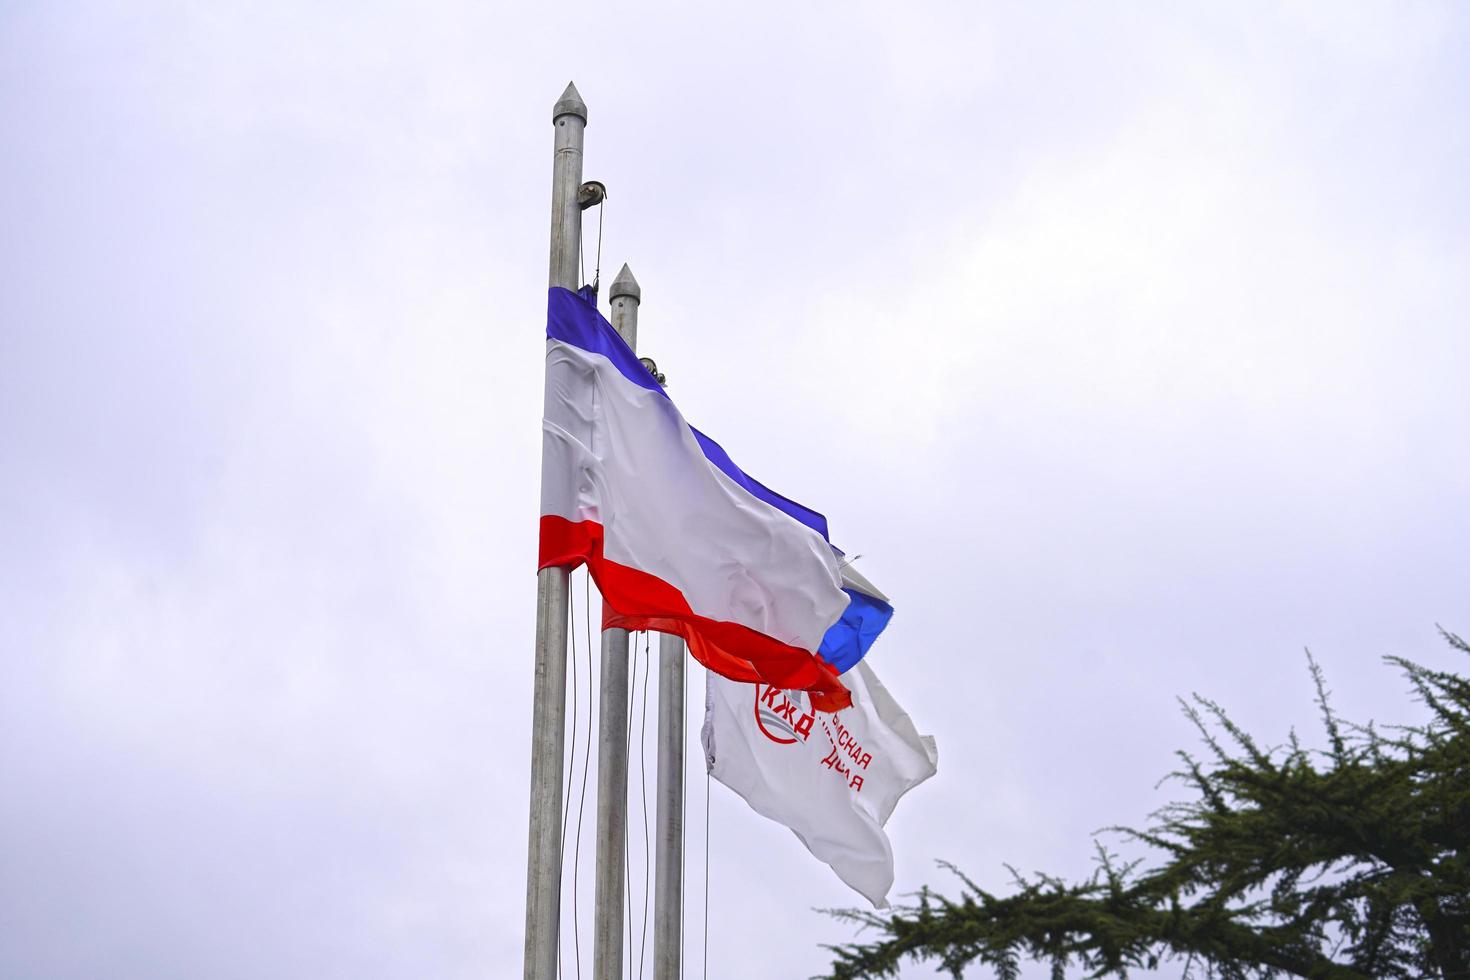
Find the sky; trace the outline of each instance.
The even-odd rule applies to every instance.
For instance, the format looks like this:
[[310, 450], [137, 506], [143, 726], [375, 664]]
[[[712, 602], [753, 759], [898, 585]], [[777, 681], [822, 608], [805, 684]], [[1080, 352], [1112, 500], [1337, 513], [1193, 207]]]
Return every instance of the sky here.
[[[940, 750], [940, 773], [902, 802], [890, 823], [900, 895], [947, 881], [939, 858], [1004, 892], [1010, 866], [1074, 877], [1089, 873], [1098, 828], [1138, 823], [1184, 791], [1160, 780], [1197, 740], [1175, 698], [1202, 692], [1265, 742], [1319, 738], [1304, 650], [1319, 659], [1343, 715], [1387, 724], [1420, 717], [1386, 654], [1463, 671], [1435, 629], [1470, 630], [1470, 185], [1470, 12], [1456, 3], [645, 4], [532, 8], [468, 3], [11, 3], [0, 5], [0, 938], [0, 975], [21, 978], [475, 978], [519, 975], [523, 924], [544, 306], [554, 100], [573, 79], [589, 107], [584, 175], [608, 186], [600, 261], [605, 282], [627, 261], [643, 287], [639, 349], [656, 357], [684, 414], [764, 482], [817, 509], [898, 611], [869, 662]], [[810, 976], [852, 930], [814, 910], [861, 904], [789, 834], [716, 784], [708, 806], [691, 708], [686, 975], [715, 977]], [[581, 969], [590, 975], [591, 799], [579, 859]], [[569, 902], [564, 975], [575, 977]]]

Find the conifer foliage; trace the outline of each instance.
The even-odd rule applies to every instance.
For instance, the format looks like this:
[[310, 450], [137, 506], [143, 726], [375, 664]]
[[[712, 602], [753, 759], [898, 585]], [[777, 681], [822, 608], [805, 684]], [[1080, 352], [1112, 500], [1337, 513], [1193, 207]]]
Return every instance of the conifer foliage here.
[[[1146, 830], [1115, 829], [1126, 838], [1147, 844], [1160, 855], [1155, 864], [1122, 863], [1100, 848], [1096, 873], [1080, 883], [1016, 874], [1013, 894], [994, 896], [957, 871], [961, 892], [955, 899], [925, 888], [915, 904], [881, 913], [844, 909], [831, 914], [876, 931], [875, 941], [834, 946], [833, 980], [894, 977], [905, 961], [930, 961], [957, 979], [974, 965], [1003, 980], [1018, 977], [1023, 959], [1050, 963], [1053, 978], [1063, 978], [1070, 967], [1089, 977], [1127, 977], [1128, 971], [1172, 961], [1186, 977], [1244, 980], [1285, 977], [1355, 980], [1434, 977], [1470, 979], [1470, 679], [1391, 657], [1429, 714], [1422, 725], [1381, 729], [1347, 722], [1333, 712], [1319, 666], [1309, 658], [1328, 746], [1324, 752], [1305, 749], [1294, 734], [1282, 748], [1264, 749], [1212, 702], [1197, 696], [1183, 706], [1205, 740], [1200, 757], [1181, 751], [1178, 773], [1194, 798], [1159, 811]], [[1444, 632], [1451, 646], [1470, 655], [1470, 643]]]

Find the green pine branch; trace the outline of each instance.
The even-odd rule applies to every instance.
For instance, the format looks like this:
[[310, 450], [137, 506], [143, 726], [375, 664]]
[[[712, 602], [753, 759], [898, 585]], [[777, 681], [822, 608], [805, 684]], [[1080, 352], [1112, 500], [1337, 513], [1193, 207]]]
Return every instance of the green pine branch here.
[[[1003, 980], [1016, 977], [1024, 960], [1050, 964], [1057, 979], [1074, 967], [1087, 977], [1118, 977], [1174, 959], [1186, 976], [1240, 980], [1295, 977], [1341, 980], [1436, 977], [1470, 979], [1470, 679], [1391, 657], [1430, 716], [1426, 724], [1381, 730], [1341, 719], [1333, 710], [1324, 672], [1308, 652], [1308, 664], [1329, 749], [1309, 752], [1292, 734], [1284, 748], [1264, 749], [1214, 702], [1198, 696], [1181, 704], [1208, 749], [1205, 762], [1181, 751], [1182, 768], [1171, 775], [1194, 795], [1157, 811], [1145, 829], [1110, 829], [1157, 852], [1157, 864], [1122, 863], [1100, 846], [1095, 873], [1080, 883], [1016, 874], [1010, 895], [992, 894], [947, 864], [961, 885], [955, 898], [926, 888], [915, 903], [887, 911], [835, 910], [830, 914], [874, 935], [870, 941], [835, 945], [831, 980], [894, 977], [904, 962], [928, 961], [957, 979], [976, 966]], [[1470, 643], [1442, 630], [1451, 647], [1470, 654]]]

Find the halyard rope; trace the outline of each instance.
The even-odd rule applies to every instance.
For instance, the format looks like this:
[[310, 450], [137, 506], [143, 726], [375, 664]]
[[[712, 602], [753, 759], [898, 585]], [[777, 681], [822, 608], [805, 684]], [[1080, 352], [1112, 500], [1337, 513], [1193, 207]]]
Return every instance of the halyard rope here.
[[704, 903], [704, 926], [703, 945], [704, 967], [704, 980], [708, 980], [708, 946], [709, 924], [709, 846], [710, 824], [710, 774], [707, 767], [706, 778], [706, 816], [704, 850], [704, 860], [705, 864], [704, 885], [705, 890]]
[[[631, 859], [628, 845], [629, 841], [626, 802], [627, 788], [626, 781], [623, 789], [625, 796], [625, 806], [623, 827], [625, 902], [625, 913], [623, 918], [624, 944], [627, 954], [627, 977], [632, 975], [634, 961], [633, 957], [632, 928]], [[630, 636], [629, 649], [630, 664], [628, 669], [629, 685], [626, 722], [626, 741], [625, 760], [631, 757], [631, 722], [637, 687], [637, 673], [636, 669], [638, 650], [636, 639]]]
[[[573, 904], [573, 924], [576, 977], [580, 980], [580, 932], [578, 916], [580, 848], [590, 754], [592, 719], [592, 677], [590, 603], [590, 576], [584, 573], [584, 609], [585, 639], [584, 650], [587, 658], [586, 675], [588, 693], [586, 737], [582, 753], [583, 757], [576, 837], [574, 845]], [[573, 628], [573, 657], [575, 662], [575, 632]], [[575, 728], [576, 720], [574, 715], [573, 744], [575, 753]], [[569, 599], [573, 590], [569, 589]]]
[[[684, 750], [687, 746], [687, 727], [682, 724], [685, 718], [681, 717], [681, 724], [678, 736], [681, 741], [681, 794], [680, 847], [681, 869], [680, 921], [679, 926], [680, 942], [679, 959], [681, 980], [684, 975], [684, 960], [685, 945], [684, 927], [685, 923], [686, 861], [687, 823], [687, 759], [684, 755]], [[688, 664], [686, 660], [681, 671], [684, 697], [681, 702], [687, 715], [687, 690]], [[683, 656], [682, 649], [679, 656]]]
[[[571, 784], [575, 766], [576, 749], [577, 683], [575, 633], [575, 616], [574, 591], [568, 584], [568, 613], [569, 627], [568, 634], [572, 644], [571, 657], [572, 683], [572, 731], [571, 750], [567, 759], [563, 798], [563, 818], [561, 832], [559, 868], [564, 868], [566, 834], [570, 810], [570, 800]], [[558, 937], [557, 958], [557, 975], [560, 980], [562, 973], [561, 941]], [[558, 927], [560, 920], [563, 874], [558, 881]], [[575, 916], [575, 884], [574, 882], [573, 897]]]
[[651, 659], [649, 632], [644, 631], [644, 670], [640, 727], [640, 785], [645, 836], [644, 845], [644, 882], [643, 893], [644, 905], [641, 923], [638, 977], [643, 978], [648, 928], [648, 910], [651, 873], [650, 834], [647, 798], [646, 750], [649, 663]]
[[[603, 219], [605, 202], [605, 198], [598, 202], [599, 219], [597, 248], [595, 261], [596, 265], [592, 285], [596, 286], [600, 278], [600, 261], [603, 230]], [[585, 276], [585, 251], [583, 237], [579, 233], [579, 276], [583, 284], [587, 283]]]

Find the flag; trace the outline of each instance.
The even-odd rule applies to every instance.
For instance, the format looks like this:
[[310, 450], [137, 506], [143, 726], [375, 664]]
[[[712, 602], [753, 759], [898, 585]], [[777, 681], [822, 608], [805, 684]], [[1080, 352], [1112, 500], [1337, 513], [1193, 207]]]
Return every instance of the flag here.
[[818, 654], [823, 639], [850, 604], [823, 516], [770, 490], [743, 472], [717, 443], [689, 425], [627, 344], [589, 302], [566, 289], [552, 288], [549, 293], [539, 567], [587, 565], [604, 600], [604, 628], [645, 629], [682, 635], [691, 654], [712, 671], [729, 678], [807, 692], [822, 711], [849, 704], [846, 688]]
[[819, 655], [840, 674], [847, 672], [863, 658], [892, 618], [894, 610], [889, 600], [864, 577], [855, 570], [850, 559], [840, 565], [843, 591], [848, 596], [848, 604], [838, 621], [828, 631], [819, 647]]
[[710, 775], [745, 799], [758, 813], [790, 828], [814, 856], [831, 866], [840, 879], [881, 909], [895, 877], [893, 855], [884, 827], [900, 797], [937, 771], [937, 749], [932, 737], [919, 734], [912, 723], [865, 661], [843, 676], [851, 692], [852, 706], [834, 713], [818, 713], [803, 692], [731, 681], [711, 675], [707, 679], [703, 742]]

